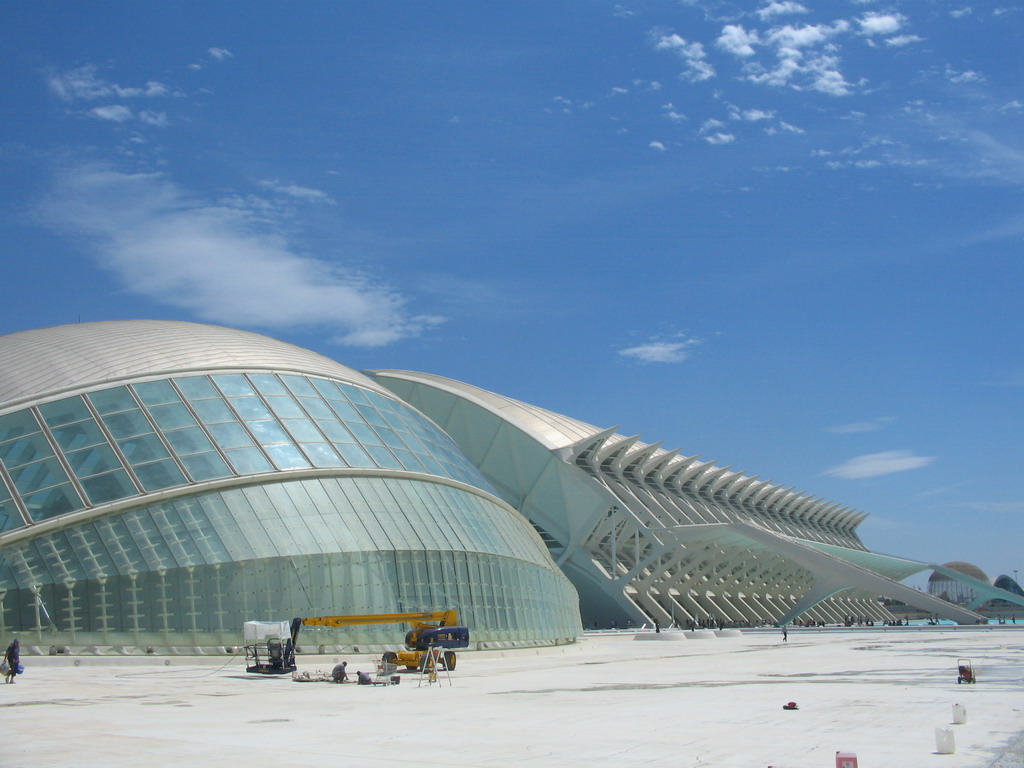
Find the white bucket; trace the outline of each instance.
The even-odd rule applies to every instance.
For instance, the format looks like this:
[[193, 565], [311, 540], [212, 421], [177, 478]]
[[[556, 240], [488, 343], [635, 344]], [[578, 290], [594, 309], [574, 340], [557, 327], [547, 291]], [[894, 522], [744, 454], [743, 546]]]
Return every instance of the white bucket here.
[[952, 709], [952, 722], [955, 724], [965, 724], [967, 721], [967, 714], [965, 705], [959, 704], [953, 704]]
[[937, 754], [951, 754], [955, 753], [955, 741], [953, 731], [947, 728], [935, 728], [936, 748]]

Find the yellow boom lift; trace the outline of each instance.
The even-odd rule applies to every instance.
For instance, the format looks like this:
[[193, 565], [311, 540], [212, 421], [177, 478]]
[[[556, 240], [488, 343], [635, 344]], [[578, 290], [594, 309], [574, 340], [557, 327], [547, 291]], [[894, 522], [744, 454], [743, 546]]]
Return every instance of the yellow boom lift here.
[[[447, 649], [439, 656], [446, 670], [455, 670], [457, 659], [453, 648], [465, 648], [469, 646], [469, 629], [459, 625], [458, 611], [454, 609], [441, 611], [428, 611], [385, 614], [347, 615], [294, 618], [291, 623], [290, 642], [280, 643], [278, 649], [270, 648], [271, 663], [261, 663], [255, 650], [252, 654], [256, 661], [247, 671], [264, 674], [289, 672], [295, 669], [294, 652], [302, 626], [339, 627], [374, 624], [409, 623], [414, 627], [405, 635], [406, 650], [396, 652], [390, 651], [383, 653], [382, 662], [404, 666], [410, 670], [419, 669], [424, 663], [431, 664], [434, 657], [429, 652], [431, 648]], [[279, 652], [275, 660], [273, 650]]]

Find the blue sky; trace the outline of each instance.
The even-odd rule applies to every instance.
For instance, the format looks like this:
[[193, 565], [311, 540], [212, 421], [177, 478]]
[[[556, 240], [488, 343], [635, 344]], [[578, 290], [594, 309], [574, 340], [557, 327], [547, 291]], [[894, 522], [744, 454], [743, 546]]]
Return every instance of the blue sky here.
[[1024, 72], [1019, 63], [1024, 11], [1017, 3], [861, 1], [659, 2], [103, 3], [41, 1], [8, 6], [0, 32], [7, 74], [2, 87], [0, 222], [6, 250], [0, 333], [82, 321], [141, 317], [197, 320], [256, 330], [317, 350], [356, 368], [404, 368], [450, 376], [596, 424], [621, 430], [870, 513], [859, 533], [871, 549], [929, 561], [969, 560], [993, 576], [1024, 569], [1022, 285]]

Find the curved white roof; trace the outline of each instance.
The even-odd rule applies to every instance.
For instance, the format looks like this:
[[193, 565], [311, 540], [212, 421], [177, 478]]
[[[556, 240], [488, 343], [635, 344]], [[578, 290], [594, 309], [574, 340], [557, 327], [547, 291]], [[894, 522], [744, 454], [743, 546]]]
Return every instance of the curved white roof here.
[[585, 438], [594, 436], [606, 430], [569, 417], [556, 413], [452, 379], [431, 374], [399, 370], [373, 370], [368, 373], [383, 380], [389, 378], [425, 383], [442, 390], [456, 394], [496, 414], [529, 434], [550, 449], [567, 447]]
[[363, 374], [315, 352], [251, 332], [191, 322], [152, 320], [122, 320], [59, 326], [0, 336], [0, 410], [27, 400], [39, 400], [74, 389], [83, 389], [128, 378], [213, 370], [251, 369], [292, 371], [338, 378], [380, 391], [387, 391]]

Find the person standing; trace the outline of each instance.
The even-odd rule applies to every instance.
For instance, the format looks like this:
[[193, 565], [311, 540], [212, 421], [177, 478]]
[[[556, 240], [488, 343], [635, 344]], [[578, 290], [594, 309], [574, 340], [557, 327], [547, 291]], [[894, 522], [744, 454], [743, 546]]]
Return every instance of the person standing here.
[[782, 632], [782, 638], [784, 643], [788, 643], [788, 633], [787, 628], [783, 625]]
[[20, 644], [18, 639], [14, 639], [7, 649], [4, 656], [4, 662], [9, 665], [6, 674], [6, 683], [14, 684], [15, 677], [18, 673], [18, 667], [20, 663]]

